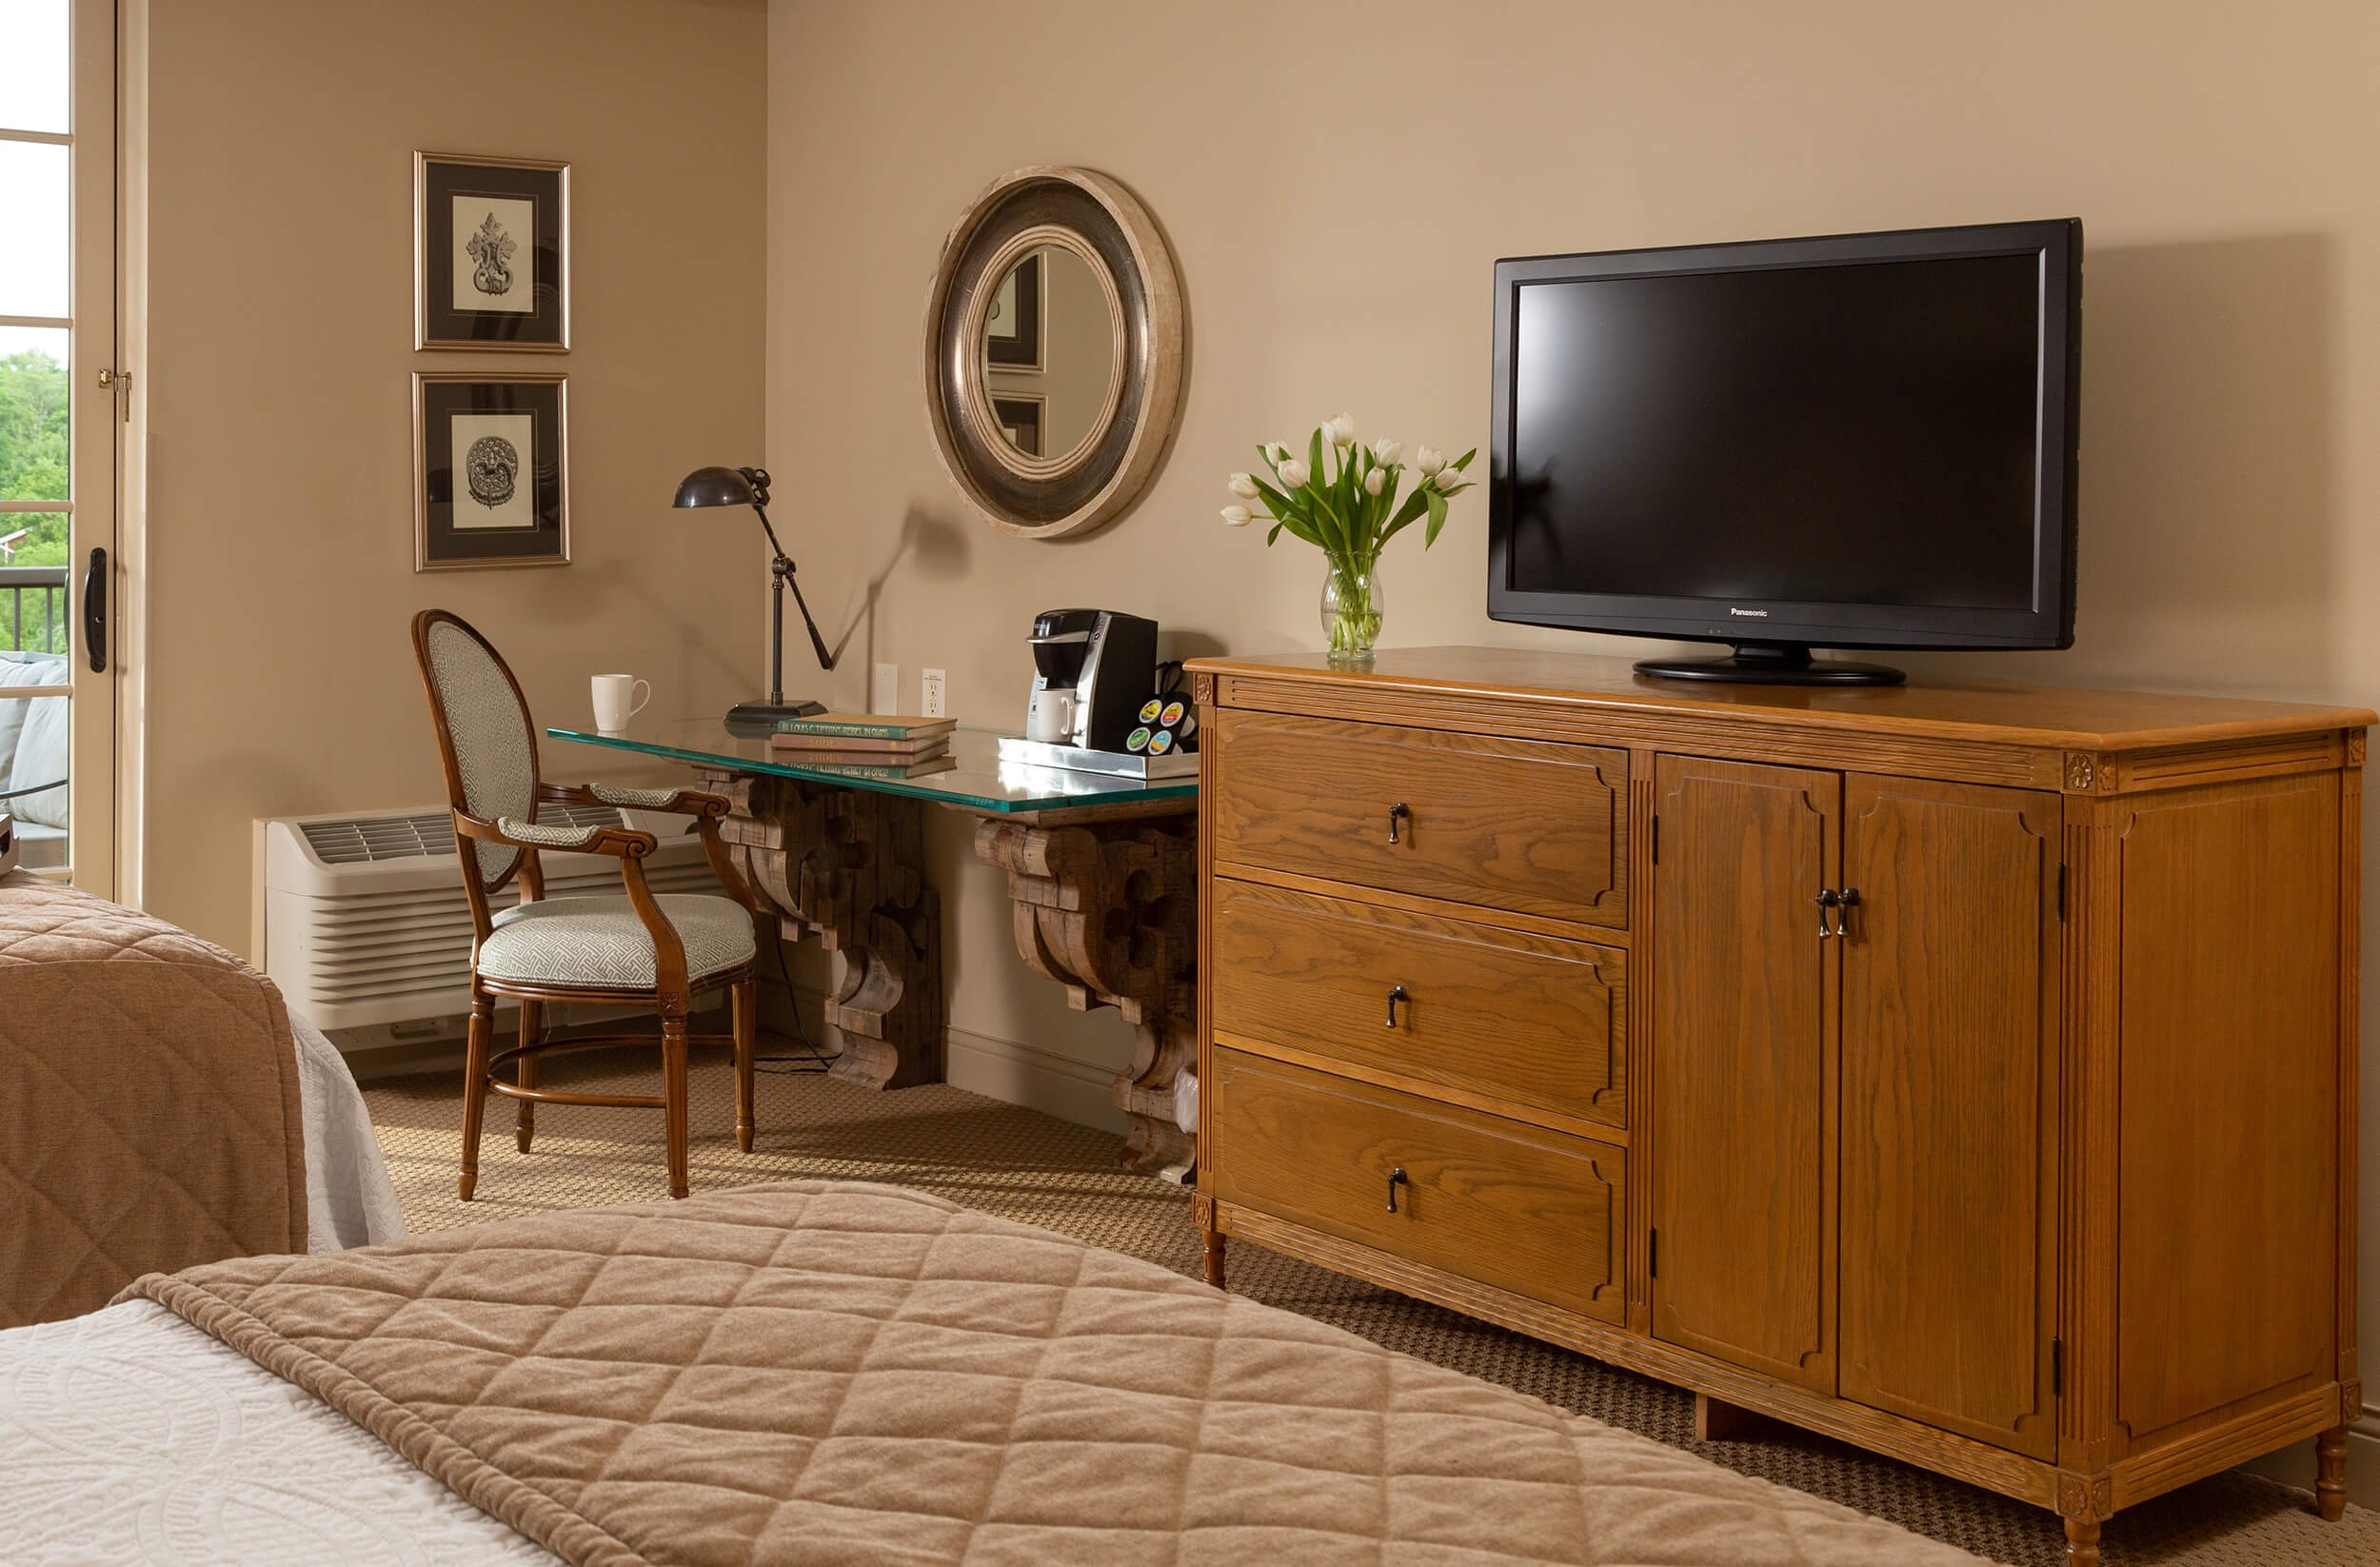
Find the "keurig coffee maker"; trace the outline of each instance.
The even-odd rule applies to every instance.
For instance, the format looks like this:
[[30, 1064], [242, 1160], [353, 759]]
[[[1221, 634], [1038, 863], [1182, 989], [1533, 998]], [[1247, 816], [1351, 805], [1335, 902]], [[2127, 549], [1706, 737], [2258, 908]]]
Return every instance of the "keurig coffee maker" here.
[[1155, 679], [1158, 626], [1154, 621], [1107, 609], [1067, 608], [1045, 611], [1035, 618], [1030, 640], [1036, 669], [1025, 717], [1025, 737], [1034, 742], [1105, 751], [1122, 751]]

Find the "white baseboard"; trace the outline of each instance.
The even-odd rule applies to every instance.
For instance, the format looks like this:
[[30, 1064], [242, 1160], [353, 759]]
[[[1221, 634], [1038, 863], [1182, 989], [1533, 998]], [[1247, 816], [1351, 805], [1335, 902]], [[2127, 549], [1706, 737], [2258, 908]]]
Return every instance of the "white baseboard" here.
[[1124, 1118], [1114, 1102], [1115, 1071], [1033, 1046], [953, 1027], [946, 1031], [946, 1081], [954, 1086], [1046, 1113], [1068, 1121], [1121, 1134], [1125, 1128]]

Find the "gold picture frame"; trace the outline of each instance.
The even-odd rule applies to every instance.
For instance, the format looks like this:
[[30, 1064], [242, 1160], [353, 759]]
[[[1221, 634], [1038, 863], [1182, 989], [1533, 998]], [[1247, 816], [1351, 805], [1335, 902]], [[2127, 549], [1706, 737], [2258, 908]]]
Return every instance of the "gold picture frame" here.
[[[413, 153], [415, 349], [566, 353], [570, 348], [569, 164], [564, 161], [418, 151]], [[476, 228], [457, 241], [465, 207], [486, 207], [486, 251], [473, 248], [483, 237]], [[473, 267], [471, 286], [459, 281], [466, 265]], [[526, 221], [526, 242], [516, 232]]]
[[[417, 572], [498, 567], [567, 565], [569, 557], [567, 375], [558, 372], [466, 371], [415, 371], [412, 376], [413, 505]], [[454, 447], [466, 436], [470, 438], [459, 458]], [[519, 450], [525, 434], [529, 447], [526, 459]]]

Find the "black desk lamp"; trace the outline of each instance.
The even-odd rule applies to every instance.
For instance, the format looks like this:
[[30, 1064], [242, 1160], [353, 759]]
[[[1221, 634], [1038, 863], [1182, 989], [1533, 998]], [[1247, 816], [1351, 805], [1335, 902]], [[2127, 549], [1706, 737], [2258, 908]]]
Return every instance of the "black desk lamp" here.
[[753, 467], [703, 466], [686, 476], [678, 487], [673, 504], [680, 508], [750, 506], [759, 517], [773, 551], [769, 695], [765, 703], [741, 703], [730, 710], [727, 721], [731, 726], [765, 730], [781, 718], [805, 716], [825, 712], [824, 704], [811, 701], [786, 702], [783, 689], [782, 658], [784, 591], [791, 586], [822, 670], [833, 670], [834, 661], [794, 583], [795, 566], [781, 545], [765, 512], [770, 480], [766, 470]]

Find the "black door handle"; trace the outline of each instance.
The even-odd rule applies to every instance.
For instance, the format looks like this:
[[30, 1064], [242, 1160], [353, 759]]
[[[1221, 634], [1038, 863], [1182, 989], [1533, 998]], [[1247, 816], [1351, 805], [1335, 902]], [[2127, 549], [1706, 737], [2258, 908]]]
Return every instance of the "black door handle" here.
[[83, 625], [89, 668], [94, 673], [106, 672], [108, 653], [108, 557], [105, 548], [95, 547], [90, 550], [83, 589]]

